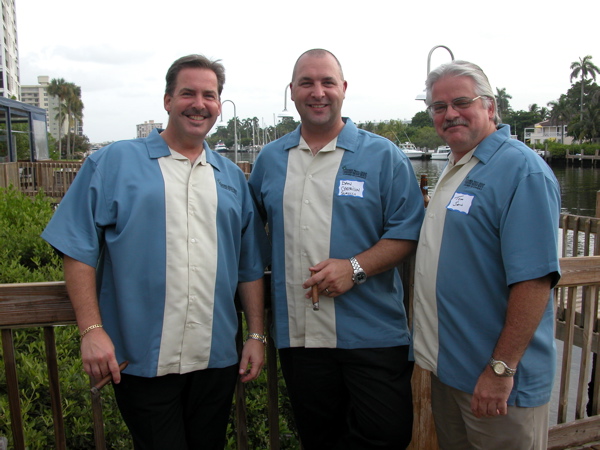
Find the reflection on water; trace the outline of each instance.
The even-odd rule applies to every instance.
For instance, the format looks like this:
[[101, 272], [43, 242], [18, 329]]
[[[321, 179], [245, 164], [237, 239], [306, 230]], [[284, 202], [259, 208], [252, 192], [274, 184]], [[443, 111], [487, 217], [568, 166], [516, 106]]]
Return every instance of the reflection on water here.
[[[597, 191], [600, 190], [600, 169], [587, 165], [583, 167], [571, 165], [567, 166], [562, 164], [553, 164], [551, 167], [561, 187], [562, 212], [567, 213], [586, 216], [595, 216]], [[426, 174], [428, 178], [429, 188], [432, 193], [447, 161], [431, 160], [411, 160], [418, 181], [422, 174]]]

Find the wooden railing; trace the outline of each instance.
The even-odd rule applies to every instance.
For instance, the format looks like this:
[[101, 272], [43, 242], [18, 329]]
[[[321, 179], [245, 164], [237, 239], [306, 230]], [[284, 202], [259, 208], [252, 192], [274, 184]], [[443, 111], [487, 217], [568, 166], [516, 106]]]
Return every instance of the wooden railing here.
[[41, 191], [47, 196], [58, 202], [64, 195], [73, 181], [83, 162], [67, 162], [45, 161], [43, 162], [18, 162], [4, 163], [0, 164], [0, 187], [6, 188], [11, 185], [22, 192], [29, 195], [35, 195]]
[[[556, 336], [565, 342], [561, 364], [558, 424], [549, 430], [549, 448], [556, 449], [600, 440], [600, 369], [592, 361], [599, 351], [599, 314], [600, 256], [588, 256], [600, 254], [600, 240], [595, 239], [600, 228], [600, 219], [581, 216], [561, 215], [561, 226], [563, 230], [561, 267], [562, 277], [555, 291], [557, 309]], [[75, 318], [63, 282], [0, 285], [0, 322], [14, 449], [26, 449], [20, 405], [17, 370], [12, 329], [35, 326], [43, 328], [55, 437], [55, 449], [66, 448], [64, 424], [61, 409], [61, 396], [59, 387], [54, 326], [75, 323]], [[431, 413], [428, 373], [417, 368], [413, 377], [413, 388], [415, 419], [411, 449], [433, 449], [437, 446]], [[267, 348], [267, 396], [269, 432], [269, 450], [279, 450], [279, 424], [276, 351], [269, 337]], [[238, 449], [248, 449], [248, 435], [245, 406], [244, 387], [240, 382], [236, 391], [236, 428]], [[582, 349], [577, 377], [577, 393], [574, 418], [567, 417], [568, 393], [572, 378], [570, 370], [575, 346]], [[98, 449], [105, 448], [100, 399], [92, 397], [94, 437]], [[408, 303], [412, 298], [413, 266], [409, 261], [400, 268]], [[592, 369], [596, 379], [591, 385], [591, 401], [592, 417], [585, 418], [586, 395]], [[241, 332], [237, 344], [241, 346]], [[267, 323], [271, 312], [267, 310]]]
[[[600, 391], [600, 372], [598, 364], [592, 364], [592, 355], [597, 356], [599, 349], [598, 290], [600, 283], [600, 256], [561, 258], [561, 279], [556, 290], [566, 292], [566, 299], [560, 303], [557, 312], [557, 338], [564, 340], [560, 378], [560, 388], [558, 410], [558, 425], [550, 427], [548, 448], [559, 449], [581, 445], [600, 440], [600, 411], [599, 407]], [[573, 421], [568, 421], [567, 413], [574, 347], [581, 347], [581, 357], [578, 371], [575, 416]], [[586, 407], [589, 400], [591, 404], [591, 416], [586, 418]], [[590, 373], [594, 374], [593, 383], [590, 379]], [[588, 390], [591, 395], [588, 399]]]
[[[560, 361], [560, 374], [557, 424], [549, 429], [549, 448], [558, 449], [589, 443], [600, 439], [600, 367], [597, 362], [597, 356], [600, 349], [599, 331], [600, 327], [599, 299], [600, 269], [600, 241], [597, 237], [600, 230], [600, 218], [562, 214], [560, 221], [562, 237], [561, 279], [555, 290], [556, 314], [556, 338], [563, 341], [562, 361]], [[576, 381], [575, 417], [568, 418], [569, 393], [572, 382], [572, 365], [578, 367], [574, 374]], [[582, 349], [578, 366], [573, 355], [576, 348]], [[590, 417], [586, 418], [588, 403], [591, 411]], [[596, 202], [600, 207], [600, 194]]]
[[[49, 161], [42, 162], [22, 162], [0, 163], [0, 188], [6, 188], [11, 185], [20, 191], [31, 196], [35, 195], [41, 191], [47, 196], [57, 203], [62, 199], [73, 181], [83, 162]], [[251, 163], [241, 160], [238, 164], [248, 179], [251, 168]]]
[[[42, 327], [44, 332], [51, 407], [54, 426], [55, 448], [59, 450], [66, 449], [65, 426], [62, 412], [54, 326], [75, 324], [75, 317], [64, 282], [50, 282], [48, 283], [6, 284], [0, 285], [0, 324], [11, 422], [12, 442], [16, 450], [24, 450], [28, 447], [24, 437], [16, 359], [16, 351], [13, 339], [13, 330], [19, 328]], [[271, 338], [269, 336], [266, 350], [267, 394], [270, 450], [279, 450], [279, 423], [276, 352]], [[236, 390], [236, 428], [238, 449], [248, 449], [248, 437], [244, 385], [239, 381]], [[101, 399], [99, 395], [90, 393], [91, 398], [95, 449], [106, 449], [103, 427]], [[242, 346], [241, 323], [241, 312], [237, 312], [240, 326], [236, 340], [239, 350]], [[271, 319], [267, 309], [267, 321]], [[95, 384], [96, 380], [91, 380], [91, 385]]]

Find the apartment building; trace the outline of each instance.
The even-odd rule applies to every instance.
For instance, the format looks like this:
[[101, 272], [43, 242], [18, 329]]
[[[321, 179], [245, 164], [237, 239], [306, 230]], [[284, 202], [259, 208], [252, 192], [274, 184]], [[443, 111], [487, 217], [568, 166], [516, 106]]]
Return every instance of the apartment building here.
[[163, 128], [163, 124], [161, 123], [155, 123], [153, 119], [148, 121], [144, 121], [144, 122], [145, 123], [136, 125], [137, 131], [137, 138], [142, 138], [146, 137], [151, 133], [153, 129], [158, 128]]
[[18, 49], [17, 31], [15, 5], [15, 0], [1, 0], [1, 10], [2, 26], [0, 29], [1, 38], [0, 71], [0, 96], [19, 100], [20, 86], [20, 79]]
[[[38, 85], [21, 85], [21, 101], [27, 104], [45, 109], [47, 117], [48, 130], [54, 139], [58, 139], [59, 129], [59, 121], [57, 118], [59, 103], [58, 97], [48, 95], [48, 87], [50, 83], [50, 76], [38, 76]], [[65, 136], [68, 132], [68, 122], [64, 121], [60, 135]], [[79, 123], [78, 129], [73, 131], [79, 135], [83, 135], [82, 124]]]

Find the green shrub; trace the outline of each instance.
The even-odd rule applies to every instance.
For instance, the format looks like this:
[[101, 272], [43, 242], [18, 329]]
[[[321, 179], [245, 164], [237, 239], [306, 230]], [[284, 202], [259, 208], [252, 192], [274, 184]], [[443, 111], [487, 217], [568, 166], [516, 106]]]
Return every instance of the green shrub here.
[[[53, 204], [42, 194], [32, 197], [27, 197], [11, 187], [7, 189], [0, 189], [0, 283], [19, 283], [63, 280], [62, 260], [46, 242], [39, 237], [53, 213]], [[25, 439], [29, 449], [54, 448], [54, 434], [50, 401], [43, 332], [42, 328], [30, 328], [13, 331], [14, 335]], [[65, 421], [67, 449], [94, 449], [89, 378], [84, 372], [80, 356], [78, 329], [74, 325], [54, 327], [56, 340], [63, 416]], [[266, 369], [258, 379], [246, 385], [246, 400], [248, 423], [249, 449], [268, 449], [268, 432], [266, 390]], [[117, 408], [113, 390], [108, 386], [102, 390], [103, 417], [107, 447], [111, 449], [133, 449], [129, 434]], [[278, 368], [281, 450], [299, 449], [286, 390], [281, 374]], [[0, 434], [9, 437], [9, 447], [13, 446], [3, 358], [0, 358]], [[237, 448], [233, 409], [228, 428], [226, 449], [233, 450]]]
[[547, 141], [543, 144], [531, 144], [530, 147], [541, 148], [548, 150], [553, 158], [564, 159], [568, 149], [571, 155], [582, 153], [586, 155], [594, 155], [596, 150], [600, 149], [600, 145], [587, 143], [581, 144], [571, 144], [569, 145], [556, 142]]

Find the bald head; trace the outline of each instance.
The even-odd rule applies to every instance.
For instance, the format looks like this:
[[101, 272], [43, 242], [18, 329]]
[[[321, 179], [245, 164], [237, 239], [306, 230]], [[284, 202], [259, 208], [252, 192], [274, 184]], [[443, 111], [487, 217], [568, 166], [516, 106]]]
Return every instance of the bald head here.
[[307, 57], [322, 58], [330, 56], [334, 59], [339, 69], [339, 74], [341, 79], [344, 80], [343, 72], [341, 65], [339, 61], [334, 54], [327, 50], [323, 49], [312, 49], [307, 51], [306, 51], [300, 55], [295, 64], [293, 70], [292, 79], [292, 83], [295, 81], [297, 69], [299, 63], [303, 58]]

